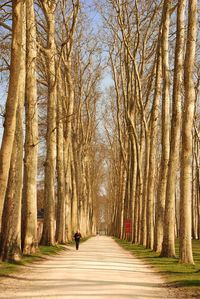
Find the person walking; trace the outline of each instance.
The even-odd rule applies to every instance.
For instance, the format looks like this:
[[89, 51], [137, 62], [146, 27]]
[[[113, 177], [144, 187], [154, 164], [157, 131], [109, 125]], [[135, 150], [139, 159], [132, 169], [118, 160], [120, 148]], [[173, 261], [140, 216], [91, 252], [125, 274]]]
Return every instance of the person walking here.
[[79, 244], [80, 240], [82, 237], [78, 229], [76, 233], [75, 233], [73, 238], [75, 239], [76, 246], [76, 250], [80, 249], [79, 248]]

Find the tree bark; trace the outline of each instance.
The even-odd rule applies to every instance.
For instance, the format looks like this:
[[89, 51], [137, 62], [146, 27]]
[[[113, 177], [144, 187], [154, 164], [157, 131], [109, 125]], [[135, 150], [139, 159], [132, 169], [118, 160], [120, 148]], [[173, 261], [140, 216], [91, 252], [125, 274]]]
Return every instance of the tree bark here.
[[184, 20], [185, 6], [186, 0], [179, 0], [178, 6], [177, 17], [177, 36], [176, 40], [175, 61], [174, 72], [173, 95], [172, 118], [170, 148], [169, 167], [167, 180], [166, 197], [165, 213], [164, 226], [165, 228], [161, 255], [169, 257], [175, 257], [175, 238], [174, 234], [175, 228], [175, 198], [176, 190], [177, 174], [179, 159], [179, 152], [180, 132], [181, 110], [181, 96], [182, 74], [183, 63], [184, 45]]
[[180, 256], [179, 261], [183, 263], [188, 263], [193, 264], [192, 246], [191, 241], [191, 189], [192, 185], [191, 178], [192, 180], [191, 174], [192, 140], [193, 119], [194, 115], [195, 93], [194, 87], [193, 76], [196, 43], [197, 19], [197, 14], [198, 0], [190, 0], [188, 6], [188, 30], [187, 37], [186, 52], [184, 64], [184, 86], [185, 92], [184, 107], [182, 115], [183, 122], [182, 123], [182, 141], [181, 162], [180, 185]]
[[169, 112], [170, 90], [169, 67], [169, 63], [168, 59], [169, 53], [168, 38], [169, 40], [170, 15], [170, 11], [172, 4], [173, 0], [166, 0], [163, 7], [162, 24], [161, 23], [162, 29], [162, 55], [163, 77], [163, 84], [162, 107], [162, 146], [161, 167], [160, 171], [159, 182], [157, 192], [157, 198], [155, 212], [155, 219], [154, 242], [154, 250], [160, 253], [162, 248], [163, 234], [164, 215], [165, 207], [165, 203], [166, 189], [168, 168], [169, 154], [169, 125], [170, 121]]
[[62, 89], [61, 72], [60, 68], [59, 67], [57, 77], [58, 82], [58, 86], [57, 113], [57, 207], [56, 228], [56, 240], [60, 243], [65, 243], [66, 238], [65, 237], [65, 183], [64, 162], [64, 139], [63, 116], [64, 116], [63, 109], [63, 101], [64, 97]]
[[142, 212], [142, 220], [141, 218], [142, 223], [141, 236], [140, 235], [141, 245], [147, 246], [147, 206], [148, 190], [148, 186], [149, 168], [149, 161], [150, 143], [150, 137], [149, 130], [146, 135], [145, 154], [145, 163], [144, 167], [145, 167], [144, 173], [143, 184], [143, 193]]
[[42, 237], [41, 242], [42, 244], [51, 245], [55, 245], [55, 182], [56, 160], [56, 105], [57, 101], [56, 72], [56, 55], [55, 32], [55, 17], [56, 1], [50, 1], [45, 0], [41, 2], [43, 8], [47, 24], [47, 44], [46, 55], [48, 74], [48, 93], [47, 116], [47, 139], [46, 143], [47, 149], [45, 167], [45, 195], [44, 218], [44, 224]]
[[156, 156], [156, 141], [157, 133], [158, 113], [158, 109], [161, 92], [161, 86], [162, 68], [161, 45], [161, 37], [159, 32], [157, 51], [157, 63], [156, 72], [155, 91], [152, 109], [151, 113], [150, 126], [150, 139], [149, 162], [149, 169], [148, 186], [147, 191], [148, 189], [147, 206], [147, 248], [152, 249], [153, 249], [154, 236], [153, 233], [153, 208], [154, 202], [155, 180], [155, 174], [156, 166], [155, 168]]
[[72, 178], [71, 159], [72, 161], [71, 154], [71, 140], [70, 138], [67, 142], [65, 138], [64, 142], [65, 146], [64, 148], [65, 160], [65, 233], [66, 241], [71, 241], [72, 239], [72, 208], [71, 210], [72, 204]]
[[71, 163], [72, 182], [72, 219], [72, 234], [76, 232], [79, 228], [78, 215], [78, 205], [77, 186], [77, 180], [75, 164], [77, 162], [76, 155], [75, 151], [77, 150], [77, 146], [74, 144], [76, 143], [75, 140], [72, 142], [72, 146], [70, 148], [71, 152], [70, 153], [71, 158], [72, 156]]
[[23, 8], [24, 0], [17, 0], [12, 2], [12, 39], [11, 52], [10, 75], [10, 79], [9, 84], [8, 95], [6, 105], [6, 111], [5, 116], [4, 129], [0, 154], [0, 211], [0, 227], [1, 225], [1, 221], [4, 203], [8, 179], [11, 158], [16, 126], [16, 113], [18, 102], [16, 99], [19, 93], [20, 84], [21, 68], [21, 60], [23, 56], [23, 25], [24, 16], [23, 15]]
[[27, 36], [27, 49], [26, 72], [26, 94], [25, 101], [26, 123], [25, 149], [24, 166], [24, 184], [23, 188], [22, 213], [22, 246], [24, 254], [29, 254], [38, 250], [37, 227], [37, 165], [38, 143], [38, 120], [36, 74], [36, 59], [37, 55], [36, 44], [36, 27], [33, 0], [27, 0], [26, 3]]
[[11, 160], [11, 164], [9, 172], [9, 176], [6, 195], [2, 219], [2, 229], [0, 239], [0, 256], [3, 261], [9, 260], [10, 261], [15, 261], [21, 259], [21, 204], [22, 196], [23, 174], [23, 144], [24, 140], [23, 133], [23, 111], [24, 107], [25, 87], [25, 65], [26, 51], [25, 53], [26, 45], [26, 31], [25, 8], [25, 4], [22, 4], [21, 11], [23, 15], [22, 38], [22, 44], [23, 50], [21, 58], [20, 74], [19, 84], [20, 88], [17, 97], [18, 106], [17, 111], [16, 126], [15, 137], [13, 145]]

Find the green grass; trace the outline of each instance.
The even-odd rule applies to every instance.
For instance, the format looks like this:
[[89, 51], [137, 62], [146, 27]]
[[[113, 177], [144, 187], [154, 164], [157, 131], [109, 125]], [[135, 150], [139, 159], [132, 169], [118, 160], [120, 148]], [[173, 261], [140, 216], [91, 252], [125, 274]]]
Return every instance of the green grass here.
[[[3, 278], [4, 278], [20, 270], [21, 266], [25, 266], [26, 264], [35, 262], [36, 261], [41, 261], [45, 259], [45, 256], [53, 255], [58, 253], [63, 250], [67, 250], [66, 247], [62, 246], [63, 245], [75, 245], [75, 241], [73, 239], [73, 241], [63, 244], [56, 246], [39, 246], [39, 251], [33, 254], [29, 255], [23, 255], [21, 260], [13, 262], [1, 262], [0, 260], [0, 279]], [[91, 237], [86, 237], [81, 239], [81, 243], [86, 241]]]
[[45, 258], [45, 256], [56, 254], [61, 251], [64, 250], [66, 250], [66, 248], [61, 245], [57, 245], [59, 246], [39, 246], [39, 251], [33, 254], [29, 255], [23, 255], [21, 260], [17, 261], [5, 262], [1, 262], [0, 260], [0, 278], [9, 276], [11, 274], [20, 270], [20, 267], [25, 265], [29, 263], [32, 263], [39, 260], [44, 260]]
[[[141, 245], [136, 245], [126, 241], [117, 238], [113, 238], [117, 243], [133, 253], [137, 257], [142, 259], [153, 268], [158, 271], [164, 276], [171, 286], [178, 287], [183, 287], [187, 289], [191, 292], [193, 291], [200, 295], [200, 240], [193, 240], [193, 253], [195, 264], [193, 265], [187, 264], [183, 264], [178, 262], [178, 258], [170, 258], [160, 257], [160, 254], [153, 251]], [[176, 256], [179, 257], [179, 242], [180, 241], [176, 240]]]

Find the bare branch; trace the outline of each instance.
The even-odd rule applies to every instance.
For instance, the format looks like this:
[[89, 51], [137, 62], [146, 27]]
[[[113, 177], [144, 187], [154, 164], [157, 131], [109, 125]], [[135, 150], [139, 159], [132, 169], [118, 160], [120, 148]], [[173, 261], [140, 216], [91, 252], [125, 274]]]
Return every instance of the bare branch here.
[[1, 26], [10, 31], [12, 31], [12, 28], [6, 24], [2, 22], [0, 22], [0, 26]]

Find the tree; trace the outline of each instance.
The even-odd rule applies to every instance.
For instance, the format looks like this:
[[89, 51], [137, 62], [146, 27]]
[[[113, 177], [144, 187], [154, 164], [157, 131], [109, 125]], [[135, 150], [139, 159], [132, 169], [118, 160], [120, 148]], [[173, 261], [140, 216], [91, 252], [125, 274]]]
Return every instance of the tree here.
[[192, 177], [191, 169], [192, 145], [192, 133], [194, 112], [195, 94], [193, 78], [193, 74], [195, 54], [196, 39], [197, 23], [197, 14], [198, 0], [190, 0], [188, 6], [188, 28], [187, 37], [186, 52], [184, 64], [184, 88], [185, 92], [184, 105], [182, 116], [182, 142], [181, 161], [180, 184], [180, 255], [179, 262], [194, 264], [192, 252], [191, 237], [191, 204], [192, 192], [191, 194], [192, 187], [191, 183]]
[[172, 119], [171, 128], [170, 153], [169, 160], [169, 165], [167, 181], [166, 196], [165, 212], [164, 227], [164, 236], [161, 255], [169, 257], [175, 257], [175, 238], [174, 234], [175, 228], [175, 197], [176, 193], [177, 173], [179, 161], [179, 153], [180, 133], [181, 111], [181, 100], [182, 78], [183, 66], [184, 44], [184, 23], [185, 7], [186, 1], [182, 0], [178, 2], [177, 15], [177, 26], [176, 43], [175, 56], [174, 71], [173, 94]]
[[5, 116], [4, 129], [1, 148], [0, 155], [0, 207], [0, 224], [1, 221], [4, 203], [8, 179], [11, 158], [16, 126], [16, 113], [18, 102], [16, 99], [18, 94], [19, 94], [21, 70], [21, 60], [23, 56], [23, 25], [23, 19], [24, 21], [23, 12], [23, 8], [24, 0], [17, 0], [12, 2], [12, 15], [13, 19], [12, 26], [12, 39], [10, 71], [10, 77], [9, 84], [8, 95], [6, 103], [6, 109]]
[[170, 17], [170, 11], [173, 1], [164, 1], [162, 19], [161, 23], [162, 29], [162, 35], [161, 39], [162, 47], [162, 57], [163, 79], [163, 83], [162, 106], [162, 150], [161, 163], [160, 176], [157, 191], [157, 197], [155, 213], [155, 219], [154, 242], [154, 250], [160, 252], [162, 247], [163, 235], [163, 226], [164, 220], [165, 202], [166, 188], [168, 168], [169, 154], [169, 130], [170, 120], [169, 113], [170, 91], [169, 64], [169, 58], [168, 60], [169, 52], [169, 48], [168, 41], [169, 37]]
[[21, 6], [22, 20], [22, 34], [21, 45], [23, 49], [21, 53], [21, 57], [19, 85], [20, 87], [16, 96], [16, 101], [18, 102], [16, 120], [16, 127], [14, 140], [12, 150], [11, 161], [10, 165], [8, 182], [7, 187], [2, 218], [2, 227], [0, 237], [0, 255], [2, 260], [15, 261], [20, 259], [22, 254], [21, 247], [21, 206], [22, 196], [23, 174], [23, 144], [24, 140], [23, 131], [24, 131], [23, 124], [23, 112], [24, 108], [25, 88], [25, 77], [26, 37], [25, 3]]
[[39, 1], [42, 9], [44, 13], [47, 25], [47, 48], [40, 48], [45, 54], [46, 61], [48, 73], [48, 93], [47, 116], [47, 138], [46, 145], [47, 149], [45, 165], [45, 185], [44, 218], [44, 225], [42, 238], [41, 242], [44, 244], [55, 245], [55, 182], [56, 160], [56, 114], [57, 92], [56, 69], [56, 55], [55, 32], [55, 15], [56, 5], [57, 1], [50, 1], [45, 0], [43, 1]]
[[63, 116], [63, 103], [64, 95], [61, 77], [61, 72], [60, 68], [58, 68], [57, 75], [58, 86], [57, 101], [57, 176], [58, 180], [57, 187], [57, 204], [56, 227], [56, 240], [60, 243], [65, 243], [66, 239], [65, 232], [65, 176], [64, 169], [65, 171], [64, 164], [64, 136], [63, 131], [64, 133]]
[[24, 254], [29, 254], [36, 251], [38, 249], [37, 230], [37, 177], [38, 143], [38, 118], [37, 97], [36, 74], [36, 61], [37, 57], [36, 42], [36, 27], [34, 9], [34, 4], [33, 0], [26, 0], [26, 7], [27, 38], [26, 57], [26, 86], [25, 103], [26, 121], [25, 119], [26, 127], [25, 145], [24, 166], [24, 181], [23, 190], [22, 213], [22, 246]]
[[147, 248], [149, 248], [153, 249], [153, 241], [154, 243], [153, 234], [153, 209], [155, 181], [155, 176], [156, 166], [155, 162], [156, 156], [156, 139], [157, 133], [158, 113], [159, 103], [161, 92], [161, 87], [162, 67], [161, 44], [161, 30], [159, 33], [158, 40], [156, 58], [156, 70], [155, 89], [154, 96], [151, 113], [150, 124], [150, 138], [149, 161], [149, 171], [148, 182], [147, 211]]
[[73, 150], [73, 146], [72, 117], [74, 112], [75, 96], [75, 87], [73, 79], [72, 70], [72, 59], [74, 43], [74, 37], [79, 13], [80, 5], [80, 1], [78, 0], [76, 2], [72, 1], [72, 6], [69, 14], [66, 19], [66, 12], [69, 8], [66, 6], [67, 2], [62, 0], [61, 5], [61, 10], [63, 21], [63, 36], [66, 37], [62, 41], [63, 48], [61, 53], [62, 61], [64, 69], [64, 84], [66, 87], [64, 99], [63, 104], [63, 112], [66, 120], [64, 126], [64, 145], [65, 175], [65, 191], [66, 189], [65, 200], [66, 211], [65, 219], [66, 223], [65, 227], [66, 231], [66, 236], [68, 240], [71, 240], [72, 235], [78, 228], [78, 203], [76, 183], [75, 163]]

